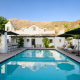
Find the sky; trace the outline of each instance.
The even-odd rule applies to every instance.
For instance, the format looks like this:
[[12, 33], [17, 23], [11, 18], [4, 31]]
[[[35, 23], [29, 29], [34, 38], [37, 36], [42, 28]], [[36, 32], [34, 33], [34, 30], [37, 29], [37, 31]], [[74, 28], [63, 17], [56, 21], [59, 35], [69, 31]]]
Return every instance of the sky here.
[[8, 19], [16, 18], [19, 19], [23, 19], [33, 21], [45, 21], [49, 22], [58, 21], [68, 21], [70, 22], [75, 21], [80, 19], [80, 0], [0, 0], [0, 16], [2, 16]]

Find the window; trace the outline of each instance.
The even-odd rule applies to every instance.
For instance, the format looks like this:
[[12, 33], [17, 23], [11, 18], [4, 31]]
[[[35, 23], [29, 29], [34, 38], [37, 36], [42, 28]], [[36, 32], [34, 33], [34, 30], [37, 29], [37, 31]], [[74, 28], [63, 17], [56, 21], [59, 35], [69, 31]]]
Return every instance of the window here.
[[61, 39], [59, 39], [59, 42], [61, 42]]
[[35, 27], [33, 27], [33, 30], [35, 30]]
[[9, 25], [7, 28], [7, 31], [9, 31]]
[[44, 32], [46, 32], [46, 29], [44, 29]]
[[54, 42], [52, 41], [54, 40], [50, 39], [50, 43]]
[[27, 39], [27, 42], [29, 42], [29, 39]]

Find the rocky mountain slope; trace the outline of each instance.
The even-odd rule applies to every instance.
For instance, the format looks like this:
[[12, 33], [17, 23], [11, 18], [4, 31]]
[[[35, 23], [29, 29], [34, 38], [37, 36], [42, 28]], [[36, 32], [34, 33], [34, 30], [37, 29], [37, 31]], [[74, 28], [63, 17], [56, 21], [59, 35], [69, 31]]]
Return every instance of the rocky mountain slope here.
[[[80, 21], [80, 20], [78, 20], [74, 22], [60, 21], [51, 22], [41, 21], [32, 21], [20, 19], [9, 19], [13, 24], [15, 27], [16, 28], [19, 30], [23, 29], [21, 28], [26, 28], [26, 29], [32, 25], [35, 25], [41, 28], [47, 28], [47, 30], [56, 30], [57, 32], [63, 29], [67, 30], [69, 28], [76, 27], [79, 25]], [[68, 28], [65, 28], [64, 27], [64, 23], [68, 24]]]

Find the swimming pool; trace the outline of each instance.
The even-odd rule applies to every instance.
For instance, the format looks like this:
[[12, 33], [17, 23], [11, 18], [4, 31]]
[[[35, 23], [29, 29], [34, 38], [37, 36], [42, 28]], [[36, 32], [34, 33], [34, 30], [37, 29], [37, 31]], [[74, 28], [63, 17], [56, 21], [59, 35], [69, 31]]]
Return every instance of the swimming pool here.
[[61, 53], [55, 50], [27, 50], [23, 52], [22, 52], [19, 54], [4, 62], [0, 64], [0, 80], [80, 80], [80, 64], [69, 58], [65, 56]]

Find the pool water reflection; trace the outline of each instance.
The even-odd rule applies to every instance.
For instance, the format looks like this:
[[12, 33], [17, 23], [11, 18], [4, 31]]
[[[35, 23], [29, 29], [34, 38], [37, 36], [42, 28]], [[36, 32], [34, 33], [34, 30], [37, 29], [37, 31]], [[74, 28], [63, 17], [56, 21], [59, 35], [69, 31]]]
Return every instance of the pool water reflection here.
[[80, 80], [80, 64], [74, 61], [58, 52], [54, 50], [27, 50], [23, 52], [10, 59], [5, 62], [1, 64], [0, 65], [0, 80]]

